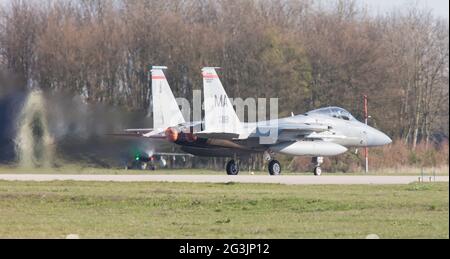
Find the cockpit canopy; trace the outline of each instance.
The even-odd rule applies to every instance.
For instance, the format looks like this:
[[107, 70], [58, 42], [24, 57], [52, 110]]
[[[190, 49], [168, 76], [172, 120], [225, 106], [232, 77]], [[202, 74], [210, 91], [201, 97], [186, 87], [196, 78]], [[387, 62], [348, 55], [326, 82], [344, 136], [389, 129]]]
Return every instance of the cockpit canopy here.
[[308, 112], [306, 115], [312, 115], [317, 114], [325, 116], [329, 116], [335, 118], [337, 118], [349, 121], [354, 121], [356, 120], [349, 112], [342, 108], [336, 107], [325, 107], [327, 108], [322, 108]]

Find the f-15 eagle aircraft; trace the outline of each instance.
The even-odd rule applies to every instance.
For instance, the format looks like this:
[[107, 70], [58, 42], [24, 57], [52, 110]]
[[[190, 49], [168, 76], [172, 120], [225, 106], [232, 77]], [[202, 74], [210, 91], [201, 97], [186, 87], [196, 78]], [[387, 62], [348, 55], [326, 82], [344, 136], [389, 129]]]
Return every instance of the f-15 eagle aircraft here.
[[[237, 175], [239, 171], [238, 159], [254, 153], [263, 153], [265, 158], [269, 163], [268, 167], [270, 175], [281, 175], [281, 163], [274, 159], [275, 154], [282, 154], [296, 156], [312, 156], [315, 165], [314, 174], [321, 175], [321, 166], [324, 157], [340, 155], [353, 147], [371, 147], [389, 144], [393, 141], [385, 134], [357, 120], [346, 110], [336, 107], [329, 107], [311, 111], [304, 114], [275, 120], [252, 123], [241, 122], [238, 117], [223, 87], [215, 68], [207, 67], [202, 69], [205, 118], [203, 122], [186, 122], [182, 115], [163, 72], [166, 67], [152, 67], [152, 89], [153, 97], [154, 129], [140, 129], [126, 130], [127, 134], [136, 134], [144, 138], [163, 139], [180, 146], [183, 151], [196, 156], [215, 157], [229, 157], [230, 161], [226, 165], [227, 175]], [[260, 140], [265, 137], [265, 141]]]

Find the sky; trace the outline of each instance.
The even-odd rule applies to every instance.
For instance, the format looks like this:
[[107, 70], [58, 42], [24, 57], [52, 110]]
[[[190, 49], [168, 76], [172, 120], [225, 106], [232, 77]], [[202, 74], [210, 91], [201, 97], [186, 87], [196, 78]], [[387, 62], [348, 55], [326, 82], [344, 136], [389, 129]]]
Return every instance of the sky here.
[[422, 8], [431, 10], [433, 14], [439, 17], [444, 18], [449, 18], [449, 0], [357, 0], [368, 6], [368, 11], [374, 14], [381, 13], [385, 13], [397, 8], [400, 8], [405, 6], [412, 5], [416, 3]]
[[[434, 15], [443, 18], [449, 19], [449, 0], [356, 0], [369, 7], [368, 10], [375, 15], [379, 13], [385, 13], [390, 11], [396, 8], [399, 8], [413, 4], [417, 2], [419, 6], [425, 9], [430, 9]], [[0, 0], [0, 9], [2, 4], [9, 2], [11, 0]]]

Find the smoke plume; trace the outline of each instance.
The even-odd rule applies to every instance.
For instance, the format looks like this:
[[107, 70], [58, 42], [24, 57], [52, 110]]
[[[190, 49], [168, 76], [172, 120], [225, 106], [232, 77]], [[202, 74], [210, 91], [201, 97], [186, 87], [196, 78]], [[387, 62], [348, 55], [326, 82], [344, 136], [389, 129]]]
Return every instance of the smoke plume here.
[[17, 134], [15, 140], [15, 145], [16, 153], [20, 166], [25, 168], [40, 167], [51, 167], [54, 155], [53, 137], [51, 137], [48, 125], [47, 112], [45, 100], [41, 91], [37, 90], [33, 90], [28, 95], [22, 109], [17, 121]]

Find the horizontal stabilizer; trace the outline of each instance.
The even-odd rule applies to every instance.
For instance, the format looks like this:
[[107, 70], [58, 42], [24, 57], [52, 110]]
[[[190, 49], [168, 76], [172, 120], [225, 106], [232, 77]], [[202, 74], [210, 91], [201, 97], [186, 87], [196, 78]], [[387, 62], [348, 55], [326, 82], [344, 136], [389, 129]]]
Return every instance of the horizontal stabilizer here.
[[127, 132], [125, 133], [136, 134], [145, 134], [153, 131], [155, 129], [127, 129], [123, 131]]
[[107, 134], [110, 136], [120, 137], [127, 138], [142, 138], [161, 139], [165, 139], [166, 137], [164, 131], [149, 129], [127, 129], [122, 133]]
[[111, 134], [106, 134], [106, 136], [110, 136], [115, 137], [131, 139], [139, 138], [143, 138], [143, 135], [141, 134], [125, 133], [113, 133]]

